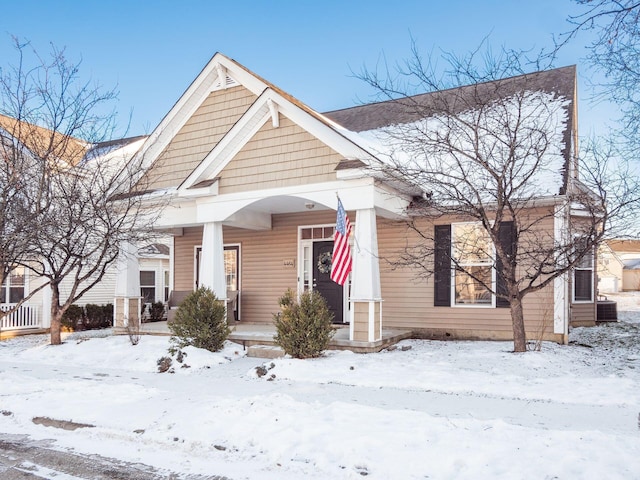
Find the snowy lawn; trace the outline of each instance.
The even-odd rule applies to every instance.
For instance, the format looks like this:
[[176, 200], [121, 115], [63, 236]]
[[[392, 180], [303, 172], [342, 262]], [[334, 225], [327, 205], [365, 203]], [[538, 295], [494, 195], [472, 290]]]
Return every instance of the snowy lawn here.
[[[50, 347], [46, 336], [21, 337], [0, 342], [0, 432], [28, 434], [36, 438], [55, 438], [59, 447], [137, 461], [180, 472], [224, 475], [234, 479], [348, 479], [352, 478], [399, 479], [501, 478], [518, 479], [640, 479], [640, 295], [622, 294], [617, 296], [620, 323], [573, 330], [569, 347], [545, 342], [541, 351], [513, 355], [511, 342], [403, 341], [396, 350], [366, 355], [330, 351], [322, 358], [304, 361], [285, 358], [273, 361], [247, 358], [239, 345], [228, 343], [222, 352], [214, 353], [188, 348], [185, 369], [174, 363], [175, 374], [157, 374], [157, 360], [167, 354], [168, 337], [145, 337], [134, 347], [126, 336], [111, 337], [108, 332], [69, 335], [62, 346]], [[95, 428], [67, 431], [33, 424], [34, 416], [92, 424]], [[267, 374], [259, 377], [255, 367], [265, 364]]]

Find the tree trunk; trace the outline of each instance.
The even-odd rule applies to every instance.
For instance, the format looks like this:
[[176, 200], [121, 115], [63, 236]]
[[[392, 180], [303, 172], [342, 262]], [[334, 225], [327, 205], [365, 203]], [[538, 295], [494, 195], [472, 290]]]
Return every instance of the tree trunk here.
[[524, 322], [524, 318], [522, 300], [520, 296], [516, 295], [510, 297], [510, 308], [512, 323], [514, 342], [514, 352], [526, 352], [526, 336]]
[[59, 293], [57, 285], [51, 285], [51, 316], [50, 337], [50, 341], [51, 345], [61, 345], [61, 321], [62, 313], [59, 307]]

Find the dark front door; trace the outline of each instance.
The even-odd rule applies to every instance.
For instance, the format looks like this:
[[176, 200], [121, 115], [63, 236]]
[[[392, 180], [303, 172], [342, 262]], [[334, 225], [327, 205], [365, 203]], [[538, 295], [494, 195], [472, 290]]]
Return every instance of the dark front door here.
[[334, 323], [343, 323], [343, 287], [332, 281], [330, 277], [331, 263], [331, 259], [333, 248], [333, 241], [313, 242], [313, 288], [316, 290], [324, 297], [328, 304], [330, 312], [334, 315]]

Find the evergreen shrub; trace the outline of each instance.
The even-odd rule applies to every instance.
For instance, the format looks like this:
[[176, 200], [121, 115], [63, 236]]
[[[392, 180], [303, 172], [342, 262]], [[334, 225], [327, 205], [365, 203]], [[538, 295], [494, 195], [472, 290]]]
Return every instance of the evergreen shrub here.
[[218, 300], [214, 293], [209, 288], [200, 288], [187, 296], [181, 304], [176, 313], [175, 317], [168, 325], [172, 335], [171, 341], [180, 349], [190, 345], [198, 348], [202, 348], [214, 352], [220, 350], [231, 332], [226, 321], [226, 311], [224, 302]]
[[326, 301], [318, 291], [306, 291], [301, 294], [298, 302], [292, 290], [288, 289], [279, 300], [281, 311], [273, 316], [277, 332], [274, 338], [277, 344], [288, 354], [296, 358], [311, 358], [320, 356], [327, 347], [335, 331], [332, 324], [333, 316], [329, 310]]
[[165, 306], [163, 302], [155, 302], [150, 305], [149, 310], [148, 317], [149, 315], [148, 321], [153, 322], [158, 322], [164, 320], [165, 316]]
[[61, 320], [62, 326], [72, 331], [78, 330], [82, 326], [83, 322], [84, 312], [82, 307], [74, 304], [71, 304], [68, 308], [63, 314]]
[[84, 308], [84, 316], [83, 325], [87, 330], [107, 328], [112, 326], [113, 312], [113, 305], [111, 304], [102, 305], [92, 304], [87, 304]]

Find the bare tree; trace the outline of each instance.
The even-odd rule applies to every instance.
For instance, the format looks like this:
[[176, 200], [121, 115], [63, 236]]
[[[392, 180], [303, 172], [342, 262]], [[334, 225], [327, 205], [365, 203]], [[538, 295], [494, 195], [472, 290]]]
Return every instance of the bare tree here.
[[[73, 135], [87, 132], [87, 127], [91, 120], [82, 112], [92, 108], [83, 97], [91, 97], [80, 92], [75, 96], [66, 90], [74, 80], [75, 74], [66, 63], [63, 52], [54, 49], [50, 63], [45, 63], [35, 52], [31, 52], [36, 58], [35, 65], [28, 65], [29, 45], [14, 38], [14, 46], [17, 54], [16, 63], [0, 67], [0, 197], [0, 275], [2, 282], [18, 267], [34, 257], [34, 242], [40, 235], [40, 219], [50, 206], [50, 198], [45, 187], [51, 172], [67, 168], [82, 157], [86, 149], [86, 143], [77, 140]], [[18, 308], [47, 284], [43, 283], [23, 297], [4, 300], [13, 304], [13, 308], [0, 313], [4, 315]], [[70, 110], [76, 111], [76, 118], [68, 119]], [[101, 102], [100, 98], [93, 94], [94, 105]], [[111, 92], [104, 97], [105, 101], [114, 96]]]
[[[125, 157], [116, 162], [117, 168], [96, 160], [90, 160], [61, 175], [53, 176], [48, 186], [52, 197], [52, 204], [46, 219], [42, 220], [43, 233], [36, 242], [37, 260], [30, 262], [30, 269], [50, 281], [52, 301], [51, 341], [54, 345], [60, 342], [60, 325], [61, 317], [71, 304], [77, 301], [88, 291], [100, 282], [109, 268], [113, 268], [124, 242], [138, 245], [153, 238], [152, 225], [159, 211], [157, 201], [156, 208], [148, 209], [134, 189], [141, 164], [128, 162]], [[63, 280], [66, 288], [61, 290]]]
[[639, 139], [637, 133], [640, 127], [640, 2], [632, 0], [574, 0], [577, 4], [585, 8], [582, 12], [567, 19], [573, 28], [558, 36], [553, 54], [569, 42], [579, 36], [581, 32], [586, 32], [594, 35], [593, 40], [589, 41], [587, 59], [597, 73], [604, 75], [604, 80], [596, 81], [597, 93], [595, 97], [612, 101], [620, 105], [622, 112], [621, 122], [623, 131], [618, 140], [628, 147], [626, 153], [637, 151]]
[[[582, 162], [573, 149], [577, 141], [570, 124], [574, 98], [575, 70], [571, 67], [544, 72], [524, 73], [518, 59], [523, 57], [517, 52], [505, 51], [498, 55], [487, 55], [478, 63], [478, 51], [462, 58], [447, 54], [445, 73], [438, 72], [433, 57], [424, 62], [414, 46], [411, 59], [391, 73], [387, 68], [382, 75], [365, 69], [360, 76], [390, 102], [386, 108], [396, 120], [372, 133], [380, 148], [376, 153], [385, 157], [380, 174], [407, 179], [424, 189], [423, 198], [415, 198], [409, 210], [412, 219], [410, 227], [420, 241], [408, 245], [393, 264], [415, 268], [422, 276], [434, 276], [436, 302], [447, 306], [460, 302], [510, 307], [515, 352], [524, 352], [527, 347], [523, 301], [525, 297], [552, 285], [554, 280], [593, 260], [594, 250], [614, 216], [621, 214], [638, 203], [638, 187], [626, 178], [619, 182], [617, 195], [625, 199], [622, 206], [611, 204], [607, 182], [616, 179], [606, 170], [610, 168], [601, 155], [593, 155], [589, 162]], [[407, 96], [417, 90], [431, 93]]]
[[[44, 205], [32, 200], [37, 198], [39, 192], [40, 176], [38, 172], [40, 162], [32, 152], [18, 140], [20, 132], [16, 131], [18, 125], [7, 117], [0, 117], [0, 186], [0, 283], [4, 284], [5, 280], [14, 272], [19, 262], [28, 260], [32, 249], [32, 240], [36, 238], [34, 226], [38, 215], [29, 208], [29, 204], [39, 207]], [[14, 305], [11, 309], [0, 311], [0, 316], [4, 316], [16, 309], [39, 290], [33, 288], [28, 297], [2, 298], [0, 301]], [[3, 288], [2, 296], [6, 295]]]
[[[157, 204], [146, 210], [142, 203], [142, 186], [137, 184], [141, 171], [141, 159], [135, 162], [127, 158], [110, 156], [108, 149], [118, 146], [118, 142], [100, 143], [109, 140], [114, 130], [115, 112], [109, 107], [117, 96], [113, 90], [103, 90], [99, 85], [82, 81], [79, 75], [79, 65], [68, 61], [63, 51], [53, 48], [50, 57], [42, 58], [25, 43], [15, 42], [19, 59], [17, 65], [2, 71], [2, 113], [11, 117], [21, 130], [16, 137], [31, 153], [25, 157], [38, 166], [35, 170], [20, 168], [10, 183], [9, 191], [17, 185], [32, 185], [30, 194], [21, 197], [29, 224], [21, 231], [13, 227], [1, 233], [18, 235], [27, 248], [23, 253], [3, 260], [8, 265], [21, 265], [42, 278], [51, 289], [51, 344], [59, 344], [62, 314], [100, 281], [115, 262], [123, 242], [137, 243], [152, 236], [152, 224], [159, 211]], [[7, 234], [0, 242], [12, 243], [13, 239]], [[37, 172], [37, 182], [32, 184], [32, 172]], [[14, 204], [8, 200], [6, 205], [10, 212]]]

